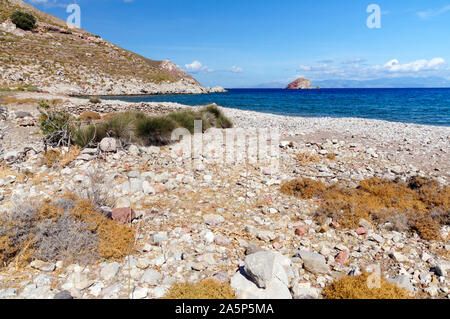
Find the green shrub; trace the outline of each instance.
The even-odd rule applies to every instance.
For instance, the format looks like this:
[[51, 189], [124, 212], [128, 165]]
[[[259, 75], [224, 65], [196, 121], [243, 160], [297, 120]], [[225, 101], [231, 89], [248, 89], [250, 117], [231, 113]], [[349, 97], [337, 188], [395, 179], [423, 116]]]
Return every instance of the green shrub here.
[[36, 28], [36, 24], [37, 20], [36, 19], [32, 14], [20, 11], [15, 11], [10, 17], [13, 23], [19, 28], [23, 30], [32, 30]]
[[177, 123], [169, 117], [149, 117], [147, 118], [143, 118], [139, 120], [136, 127], [137, 135], [140, 137], [144, 144], [151, 145], [162, 145], [166, 144], [170, 142], [171, 132], [178, 127]]
[[98, 104], [102, 102], [99, 98], [93, 97], [92, 96], [89, 100], [89, 102], [94, 104]]

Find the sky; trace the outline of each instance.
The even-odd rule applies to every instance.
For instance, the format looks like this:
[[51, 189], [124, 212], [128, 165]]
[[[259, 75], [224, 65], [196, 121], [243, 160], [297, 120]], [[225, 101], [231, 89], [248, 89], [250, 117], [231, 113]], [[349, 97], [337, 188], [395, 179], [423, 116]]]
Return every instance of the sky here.
[[306, 77], [312, 81], [329, 80], [365, 80], [392, 77], [440, 77], [450, 80], [450, 0], [373, 0], [369, 1], [357, 0], [190, 0], [27, 0], [39, 9], [66, 20], [69, 15], [66, 10], [68, 4], [77, 3], [81, 9], [81, 27], [119, 46], [155, 60], [171, 60], [206, 86], [220, 85], [228, 88], [239, 87], [253, 87], [263, 84], [288, 83], [299, 77]]

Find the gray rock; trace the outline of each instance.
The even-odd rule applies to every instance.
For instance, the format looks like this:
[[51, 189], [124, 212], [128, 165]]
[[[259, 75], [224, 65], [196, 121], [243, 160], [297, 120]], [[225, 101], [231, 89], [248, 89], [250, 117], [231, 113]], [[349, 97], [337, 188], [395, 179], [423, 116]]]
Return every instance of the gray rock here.
[[119, 271], [120, 267], [120, 264], [116, 262], [115, 262], [108, 264], [102, 268], [100, 274], [103, 279], [108, 281], [112, 279], [116, 276]]
[[260, 288], [247, 277], [242, 269], [231, 278], [230, 284], [235, 292], [238, 299], [292, 299], [291, 295], [288, 288], [279, 280], [275, 278], [267, 284], [265, 289]]
[[249, 255], [245, 259], [245, 263], [244, 270], [247, 276], [260, 288], [266, 288], [270, 281], [276, 278], [285, 285], [288, 286], [288, 278], [286, 271], [284, 267], [290, 265], [290, 260], [278, 253], [274, 253], [269, 251], [264, 251]]
[[295, 283], [292, 289], [294, 299], [319, 299], [321, 293], [320, 289], [311, 287], [311, 283]]
[[225, 220], [223, 216], [215, 214], [208, 214], [203, 216], [203, 219], [206, 224], [212, 226], [217, 226], [224, 222], [224, 220]]
[[404, 288], [411, 292], [414, 292], [414, 287], [411, 282], [408, 276], [404, 275], [398, 275], [391, 279], [389, 278], [388, 277], [387, 281], [396, 285], [402, 288]]
[[303, 262], [304, 266], [305, 269], [313, 273], [318, 274], [325, 274], [329, 272], [329, 267], [326, 263], [326, 262], [325, 258], [321, 255], [317, 253], [304, 250], [302, 250], [297, 252], [295, 256], [301, 258]]
[[103, 138], [99, 145], [100, 149], [104, 152], [113, 152], [117, 151], [117, 143], [116, 139], [112, 138]]
[[155, 244], [159, 244], [164, 242], [168, 240], [169, 239], [167, 233], [165, 232], [159, 232], [153, 236], [153, 243]]
[[140, 281], [142, 283], [153, 285], [157, 285], [160, 280], [162, 279], [162, 275], [157, 271], [153, 269], [147, 269], [141, 278]]
[[128, 149], [128, 152], [131, 153], [129, 154], [133, 156], [137, 156], [141, 153], [140, 152], [139, 148], [135, 145], [131, 145]]
[[59, 292], [52, 298], [55, 299], [64, 299], [68, 300], [69, 299], [73, 299], [72, 295], [66, 290]]
[[0, 299], [4, 299], [14, 297], [16, 296], [18, 289], [19, 288], [8, 288], [10, 289], [0, 290]]
[[435, 271], [438, 276], [441, 276], [446, 277], [450, 268], [450, 262], [446, 262], [445, 261], [441, 262], [438, 262], [435, 267]]

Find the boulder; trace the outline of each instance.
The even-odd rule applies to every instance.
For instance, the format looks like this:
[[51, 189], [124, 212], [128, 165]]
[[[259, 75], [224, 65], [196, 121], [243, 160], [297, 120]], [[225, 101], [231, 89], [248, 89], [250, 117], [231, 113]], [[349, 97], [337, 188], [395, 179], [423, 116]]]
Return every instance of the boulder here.
[[101, 151], [106, 152], [113, 152], [117, 151], [117, 143], [116, 139], [112, 138], [103, 138], [99, 145]]
[[113, 220], [117, 222], [122, 224], [129, 223], [134, 219], [136, 218], [136, 215], [133, 209], [129, 208], [117, 208], [112, 210], [111, 215]]

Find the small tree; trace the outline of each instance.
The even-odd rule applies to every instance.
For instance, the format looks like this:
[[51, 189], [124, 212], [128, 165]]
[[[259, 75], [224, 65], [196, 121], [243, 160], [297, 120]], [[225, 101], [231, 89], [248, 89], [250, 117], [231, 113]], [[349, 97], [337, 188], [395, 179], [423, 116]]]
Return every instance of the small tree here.
[[20, 11], [15, 11], [10, 17], [13, 23], [19, 28], [23, 30], [32, 30], [36, 28], [36, 24], [37, 20], [36, 19], [32, 14]]

